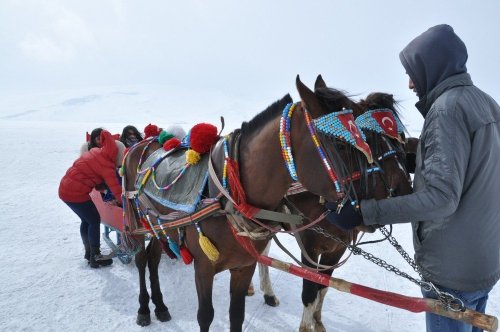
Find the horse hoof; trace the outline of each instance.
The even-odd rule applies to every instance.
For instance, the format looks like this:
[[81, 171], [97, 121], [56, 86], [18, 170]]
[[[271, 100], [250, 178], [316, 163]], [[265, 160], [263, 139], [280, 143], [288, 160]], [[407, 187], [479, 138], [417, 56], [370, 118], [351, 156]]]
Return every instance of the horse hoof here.
[[142, 327], [150, 325], [151, 321], [150, 314], [139, 314], [138, 313], [136, 322], [139, 326], [143, 326]]
[[279, 305], [279, 300], [275, 297], [277, 296], [264, 295], [265, 304], [266, 304], [270, 306], [275, 307]]
[[314, 332], [326, 332], [326, 329], [322, 322], [316, 322]]
[[256, 293], [255, 292], [253, 285], [250, 285], [247, 291], [247, 296], [252, 296]]
[[156, 318], [161, 322], [165, 322], [170, 321], [172, 317], [171, 316], [168, 310], [168, 309], [165, 311], [159, 312], [155, 312]]

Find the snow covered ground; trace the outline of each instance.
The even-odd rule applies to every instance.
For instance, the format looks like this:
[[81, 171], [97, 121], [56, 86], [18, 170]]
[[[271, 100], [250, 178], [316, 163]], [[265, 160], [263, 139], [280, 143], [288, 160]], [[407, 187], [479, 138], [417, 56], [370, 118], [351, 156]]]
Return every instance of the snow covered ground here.
[[[165, 255], [160, 264], [160, 279], [165, 300], [172, 316], [171, 322], [161, 323], [153, 318], [150, 327], [140, 328], [135, 323], [138, 300], [138, 277], [134, 263], [126, 265], [116, 260], [110, 268], [90, 269], [84, 260], [79, 233], [79, 219], [58, 199], [57, 190], [60, 179], [77, 156], [86, 131], [102, 126], [117, 134], [126, 124], [133, 124], [142, 129], [150, 121], [164, 127], [174, 123], [182, 124], [186, 130], [197, 122], [208, 121], [220, 127], [219, 116], [223, 114], [227, 122], [225, 133], [262, 110], [275, 100], [251, 102], [236, 100], [224, 95], [207, 93], [196, 99], [183, 99], [189, 94], [163, 87], [136, 87], [104, 88], [82, 91], [69, 91], [35, 95], [5, 95], [0, 97], [0, 122], [2, 163], [0, 201], [0, 263], [0, 331], [197, 331], [196, 311], [197, 301], [192, 267], [169, 259]], [[324, 303], [323, 321], [328, 331], [392, 331], [405, 332], [424, 331], [424, 316], [386, 306], [331, 289]], [[244, 326], [245, 331], [297, 331], [302, 313], [300, 278], [271, 269], [271, 276], [275, 291], [281, 302], [277, 308], [265, 306], [255, 275], [256, 295], [248, 298]], [[353, 257], [344, 265], [333, 276], [372, 287], [412, 296], [421, 296], [418, 287], [407, 280], [390, 273], [359, 257]], [[229, 274], [225, 272], [216, 276], [214, 291], [215, 318], [212, 327], [212, 331], [227, 331], [229, 327], [228, 314]], [[411, 269], [387, 243], [369, 246], [371, 252], [413, 275]], [[410, 225], [395, 226], [395, 236], [411, 255], [412, 251]], [[500, 286], [491, 292], [487, 313], [500, 317]], [[420, 118], [404, 118], [413, 134], [417, 134], [422, 122]], [[297, 254], [298, 249], [292, 237], [280, 236], [285, 245]], [[274, 245], [270, 255], [286, 261], [290, 260]]]

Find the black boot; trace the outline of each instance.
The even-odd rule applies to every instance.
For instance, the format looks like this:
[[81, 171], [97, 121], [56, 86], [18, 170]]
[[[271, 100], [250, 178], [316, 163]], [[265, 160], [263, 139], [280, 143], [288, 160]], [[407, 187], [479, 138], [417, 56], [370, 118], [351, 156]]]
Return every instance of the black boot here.
[[98, 247], [91, 247], [90, 257], [89, 264], [91, 268], [98, 268], [102, 266], [107, 266], [111, 265], [114, 261], [110, 258], [111, 259], [103, 259], [103, 256], [101, 255], [100, 248]]
[[86, 259], [88, 262], [90, 259], [90, 244], [88, 243], [83, 243], [84, 245], [85, 250], [84, 259]]

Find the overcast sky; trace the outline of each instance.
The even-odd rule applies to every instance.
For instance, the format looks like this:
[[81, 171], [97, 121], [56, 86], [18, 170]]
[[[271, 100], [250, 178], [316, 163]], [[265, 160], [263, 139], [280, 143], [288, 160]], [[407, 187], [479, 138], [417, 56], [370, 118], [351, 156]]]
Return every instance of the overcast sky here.
[[240, 98], [274, 100], [287, 92], [295, 93], [295, 75], [300, 74], [306, 84], [312, 85], [317, 74], [321, 73], [329, 85], [361, 96], [371, 91], [391, 92], [411, 108], [417, 99], [407, 87], [407, 78], [398, 58], [399, 51], [412, 39], [431, 26], [442, 23], [450, 24], [467, 45], [469, 53], [468, 67], [474, 82], [481, 88], [499, 100], [500, 56], [499, 40], [500, 26], [500, 1], [420, 0], [369, 1], [351, 0], [296, 1], [256, 0], [249, 1], [189, 0], [176, 1], [76, 0], [0, 0], [0, 88], [3, 92], [122, 85], [168, 85], [192, 90], [194, 99], [198, 90], [213, 90]]

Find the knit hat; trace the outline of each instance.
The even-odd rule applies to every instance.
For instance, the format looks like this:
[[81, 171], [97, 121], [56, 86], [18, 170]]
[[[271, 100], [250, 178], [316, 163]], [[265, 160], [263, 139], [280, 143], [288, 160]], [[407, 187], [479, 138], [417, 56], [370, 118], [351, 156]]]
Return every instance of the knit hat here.
[[126, 148], [124, 144], [121, 141], [115, 140], [115, 143], [118, 149], [118, 151], [116, 159], [116, 166], [118, 167], [122, 165], [124, 154]]

